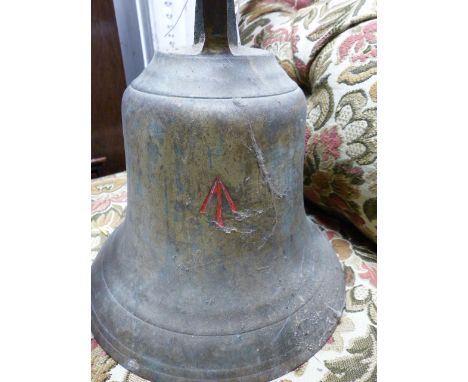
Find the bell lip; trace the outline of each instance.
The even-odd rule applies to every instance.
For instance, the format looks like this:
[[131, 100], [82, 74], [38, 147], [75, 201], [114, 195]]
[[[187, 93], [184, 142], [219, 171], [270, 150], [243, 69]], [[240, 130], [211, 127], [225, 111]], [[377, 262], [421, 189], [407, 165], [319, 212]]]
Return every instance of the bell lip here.
[[[285, 353], [291, 355], [282, 362], [271, 367], [262, 368], [261, 364], [248, 366], [241, 368], [211, 370], [203, 369], [192, 369], [194, 374], [200, 374], [193, 378], [178, 374], [171, 374], [149, 367], [153, 363], [151, 357], [134, 354], [132, 350], [121, 343], [128, 351], [128, 356], [113, 345], [120, 342], [111, 335], [106, 335], [107, 331], [101, 324], [92, 306], [92, 317], [91, 328], [94, 338], [104, 351], [123, 367], [135, 374], [150, 381], [167, 382], [204, 382], [209, 381], [232, 382], [238, 381], [247, 382], [267, 382], [285, 375], [306, 362], [322, 349], [328, 340], [333, 334], [342, 317], [345, 306], [345, 284], [339, 285], [342, 296], [339, 310], [334, 310], [333, 321], [327, 320], [327, 327], [316, 344], [305, 345], [301, 341]], [[261, 370], [256, 372], [244, 374], [235, 372], [254, 367]], [[287, 319], [300, 315], [302, 310], [307, 309], [309, 304], [305, 304]], [[187, 368], [183, 368], [172, 365], [167, 365], [172, 369], [187, 373]], [[219, 372], [232, 373], [229, 377], [219, 377]], [[195, 335], [194, 337], [204, 337]]]
[[[167, 382], [171, 381], [190, 382], [199, 382], [214, 381], [227, 382], [231, 381], [254, 382], [266, 382], [285, 375], [305, 363], [323, 348], [336, 329], [341, 319], [345, 303], [344, 298], [340, 314], [328, 328], [317, 345], [313, 350], [302, 349], [298, 352], [293, 351], [302, 345], [300, 344], [288, 351], [294, 354], [281, 363], [269, 368], [250, 374], [240, 374], [232, 377], [220, 378], [215, 375], [210, 379], [210, 371], [205, 369], [199, 369], [198, 372], [206, 374], [200, 378], [189, 378], [184, 376], [166, 373], [149, 368], [137, 361], [142, 357], [132, 357], [124, 354], [114, 347], [111, 341], [107, 339], [100, 327], [97, 317], [92, 320], [92, 331], [94, 338], [104, 351], [119, 364], [131, 372], [141, 377], [150, 381]], [[174, 369], [185, 370], [185, 368], [181, 368], [173, 367]], [[234, 371], [239, 369], [231, 369]], [[213, 374], [218, 371], [213, 371]]]

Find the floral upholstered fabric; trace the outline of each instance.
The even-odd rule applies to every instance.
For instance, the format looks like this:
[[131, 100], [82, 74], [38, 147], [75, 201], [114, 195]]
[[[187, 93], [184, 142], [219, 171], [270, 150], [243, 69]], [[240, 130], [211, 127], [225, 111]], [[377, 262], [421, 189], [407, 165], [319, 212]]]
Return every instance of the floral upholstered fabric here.
[[368, 237], [375, 241], [377, 236], [377, 25], [376, 1], [369, 0], [241, 0], [241, 12], [240, 31], [243, 44], [268, 50], [274, 54], [288, 75], [302, 87], [307, 97], [308, 110], [305, 140], [304, 192], [307, 199], [346, 218]]
[[[355, 241], [349, 230], [338, 220], [325, 216], [309, 215], [309, 218], [317, 223], [332, 245], [343, 266], [346, 279], [346, 305], [340, 322], [335, 331], [323, 348], [305, 364], [284, 376], [274, 380], [279, 382], [376, 382], [377, 292], [377, 276], [375, 251]], [[126, 173], [92, 180], [91, 221], [91, 253], [93, 261], [104, 242], [125, 217], [127, 196]], [[144, 382], [145, 380], [129, 372], [107, 355], [95, 340], [91, 337], [91, 382]], [[288, 277], [287, 274], [277, 276]]]

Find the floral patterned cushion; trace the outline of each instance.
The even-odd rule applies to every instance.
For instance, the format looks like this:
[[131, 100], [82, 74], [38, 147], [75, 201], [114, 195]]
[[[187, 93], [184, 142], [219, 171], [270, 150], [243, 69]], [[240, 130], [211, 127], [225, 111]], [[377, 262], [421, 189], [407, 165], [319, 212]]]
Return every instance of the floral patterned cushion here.
[[307, 96], [308, 112], [305, 140], [304, 194], [307, 199], [348, 219], [362, 232], [375, 242], [377, 234], [377, 126], [376, 122], [377, 106], [377, 25], [376, 2], [371, 0], [241, 0], [240, 32], [243, 44], [269, 50], [274, 54], [289, 76], [303, 88]]

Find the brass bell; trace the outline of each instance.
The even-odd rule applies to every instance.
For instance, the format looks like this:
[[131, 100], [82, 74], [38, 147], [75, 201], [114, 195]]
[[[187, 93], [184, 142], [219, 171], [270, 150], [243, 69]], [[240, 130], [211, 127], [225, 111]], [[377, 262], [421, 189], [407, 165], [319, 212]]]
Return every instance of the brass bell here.
[[127, 369], [151, 381], [268, 381], [284, 374], [308, 360], [324, 345], [337, 324], [344, 305], [344, 276], [338, 259], [322, 233], [305, 215], [302, 192], [304, 140], [306, 105], [303, 93], [284, 72], [270, 53], [239, 46], [233, 0], [198, 0], [196, 4], [195, 45], [176, 54], [156, 53], [154, 59], [125, 92], [122, 104], [128, 186], [128, 205], [125, 220], [106, 241], [92, 267], [92, 332], [103, 349]]

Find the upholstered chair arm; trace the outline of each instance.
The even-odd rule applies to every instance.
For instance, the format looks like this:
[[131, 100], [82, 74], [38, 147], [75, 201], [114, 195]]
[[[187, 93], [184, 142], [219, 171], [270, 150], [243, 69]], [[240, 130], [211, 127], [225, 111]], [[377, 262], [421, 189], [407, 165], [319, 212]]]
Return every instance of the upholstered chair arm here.
[[338, 214], [351, 222], [372, 240], [376, 240], [377, 222], [377, 127], [376, 123], [377, 103], [377, 27], [375, 2], [366, 0], [333, 0], [329, 1], [293, 0], [248, 0], [242, 2], [240, 28], [243, 44], [268, 50], [274, 54], [283, 68], [303, 89], [307, 97], [308, 111], [305, 140], [304, 193], [309, 200]]

